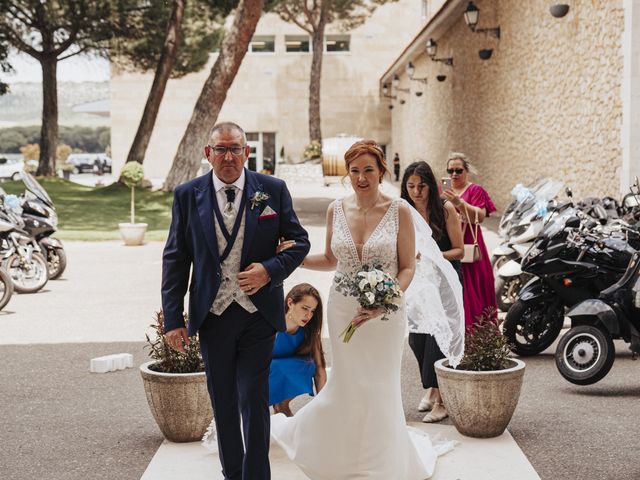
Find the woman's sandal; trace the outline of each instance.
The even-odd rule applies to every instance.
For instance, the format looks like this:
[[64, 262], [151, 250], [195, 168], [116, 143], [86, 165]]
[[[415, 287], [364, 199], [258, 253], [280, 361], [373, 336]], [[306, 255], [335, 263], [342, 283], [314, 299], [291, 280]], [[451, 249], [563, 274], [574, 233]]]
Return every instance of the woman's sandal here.
[[[443, 414], [434, 414], [432, 410], [423, 417], [422, 422], [427, 423], [435, 423], [439, 422], [445, 418], [448, 417], [448, 412], [445, 410]], [[434, 402], [434, 407], [437, 405], [445, 405], [441, 402]]]

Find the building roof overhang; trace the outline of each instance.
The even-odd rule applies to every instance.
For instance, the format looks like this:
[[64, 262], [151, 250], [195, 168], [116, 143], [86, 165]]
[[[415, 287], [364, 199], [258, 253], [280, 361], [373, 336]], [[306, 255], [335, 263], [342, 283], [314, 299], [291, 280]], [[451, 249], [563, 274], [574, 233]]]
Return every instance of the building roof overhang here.
[[394, 75], [401, 73], [407, 64], [424, 52], [426, 43], [429, 38], [433, 38], [436, 40], [446, 32], [458, 21], [464, 21], [463, 16], [468, 0], [447, 0], [435, 14], [431, 18], [418, 34], [413, 38], [391, 65], [382, 75], [379, 82], [379, 88], [382, 89], [382, 85], [386, 83], [390, 83]]

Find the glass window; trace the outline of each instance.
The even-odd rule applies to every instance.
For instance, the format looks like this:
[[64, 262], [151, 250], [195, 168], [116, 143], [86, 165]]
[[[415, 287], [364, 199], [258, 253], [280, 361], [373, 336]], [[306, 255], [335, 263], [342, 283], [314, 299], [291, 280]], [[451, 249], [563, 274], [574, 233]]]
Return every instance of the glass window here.
[[286, 52], [310, 52], [310, 40], [309, 36], [299, 35], [285, 35], [285, 42]]
[[350, 35], [326, 35], [325, 40], [325, 52], [350, 52]]
[[275, 36], [261, 36], [256, 35], [252, 39], [249, 45], [249, 52], [256, 53], [273, 53], [275, 50]]

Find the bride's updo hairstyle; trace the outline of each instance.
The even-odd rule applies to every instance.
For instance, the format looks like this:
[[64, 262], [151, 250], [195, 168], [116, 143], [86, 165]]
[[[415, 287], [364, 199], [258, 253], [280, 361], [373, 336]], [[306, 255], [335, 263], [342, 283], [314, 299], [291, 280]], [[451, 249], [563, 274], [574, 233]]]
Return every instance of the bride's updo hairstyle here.
[[376, 160], [377, 165], [381, 172], [379, 183], [382, 183], [382, 179], [388, 172], [387, 166], [383, 150], [374, 140], [366, 139], [354, 143], [347, 151], [344, 156], [347, 173], [346, 177], [348, 176], [349, 166], [352, 162], [361, 156], [367, 154], [373, 156]]

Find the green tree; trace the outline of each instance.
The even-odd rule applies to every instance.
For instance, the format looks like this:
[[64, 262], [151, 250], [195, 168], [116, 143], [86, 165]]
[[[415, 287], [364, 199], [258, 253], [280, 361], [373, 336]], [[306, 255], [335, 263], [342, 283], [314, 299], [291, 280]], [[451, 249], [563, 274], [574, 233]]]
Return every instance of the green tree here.
[[[8, 54], [8, 50], [7, 45], [0, 41], [0, 71], [6, 73], [12, 72], [12, 68], [7, 60]], [[9, 85], [4, 82], [0, 82], [0, 96], [5, 94], [9, 92]]]
[[127, 29], [120, 29], [126, 34], [112, 42], [114, 56], [120, 67], [142, 71], [155, 70], [154, 78], [137, 131], [127, 157], [127, 162], [134, 161], [143, 162], [167, 83], [170, 77], [177, 78], [201, 69], [206, 65], [210, 54], [219, 44], [222, 34], [222, 23], [238, 0], [176, 0], [169, 2], [162, 0], [152, 0], [150, 8], [141, 9], [126, 18]]
[[38, 175], [51, 176], [55, 175], [56, 148], [58, 140], [58, 130], [57, 67], [58, 62], [79, 54], [87, 53], [106, 54], [109, 39], [112, 33], [110, 0], [0, 0], [0, 43], [29, 55], [40, 63], [42, 70], [43, 106]]
[[267, 8], [275, 12], [285, 21], [296, 25], [310, 35], [312, 39], [312, 57], [309, 87], [309, 143], [316, 141], [321, 143], [322, 138], [321, 131], [320, 99], [321, 95], [321, 78], [325, 31], [327, 25], [334, 25], [345, 31], [351, 30], [361, 25], [373, 12], [379, 6], [393, 0], [271, 0]]
[[14, 129], [9, 130], [0, 131], [0, 152], [7, 153], [18, 153], [21, 147], [29, 143], [27, 137], [20, 132]]
[[171, 191], [179, 184], [194, 177], [199, 169], [202, 153], [201, 148], [203, 140], [209, 133], [210, 128], [216, 121], [224, 101], [247, 51], [249, 44], [261, 15], [264, 5], [264, 0], [240, 0], [235, 12], [233, 22], [225, 32], [218, 56], [204, 85], [195, 106], [189, 123], [182, 138], [163, 187], [164, 191]]

